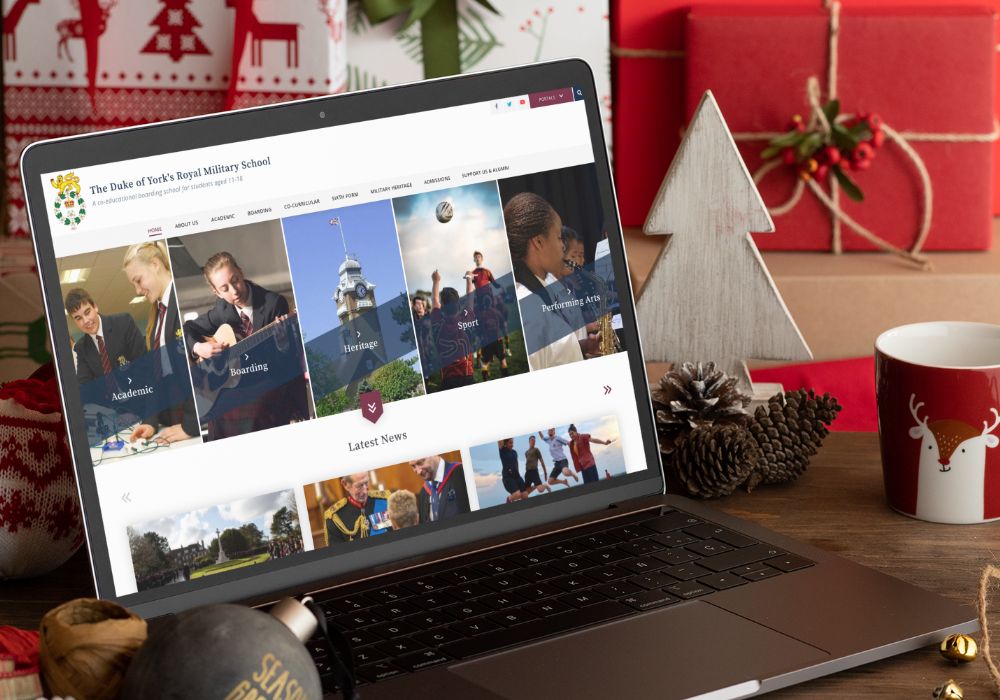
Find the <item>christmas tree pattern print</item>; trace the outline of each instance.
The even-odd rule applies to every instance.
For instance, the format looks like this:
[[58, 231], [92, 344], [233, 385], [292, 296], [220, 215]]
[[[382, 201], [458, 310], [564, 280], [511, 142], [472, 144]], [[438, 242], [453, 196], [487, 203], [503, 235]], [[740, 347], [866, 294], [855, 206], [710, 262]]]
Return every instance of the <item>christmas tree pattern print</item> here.
[[149, 40], [141, 50], [142, 53], [160, 53], [169, 55], [174, 62], [179, 62], [186, 54], [207, 55], [211, 53], [194, 30], [202, 25], [188, 8], [190, 0], [159, 0], [164, 6], [149, 24], [160, 29]]

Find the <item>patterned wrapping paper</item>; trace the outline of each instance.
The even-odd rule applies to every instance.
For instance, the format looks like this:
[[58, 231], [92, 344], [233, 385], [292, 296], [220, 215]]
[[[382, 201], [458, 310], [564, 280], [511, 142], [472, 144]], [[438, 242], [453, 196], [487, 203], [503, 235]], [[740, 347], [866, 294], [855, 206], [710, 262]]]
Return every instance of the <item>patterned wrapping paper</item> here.
[[4, 96], [9, 235], [29, 235], [18, 168], [19, 153], [32, 141], [49, 138], [343, 91], [347, 81], [345, 26], [347, 0], [312, 0], [290, 3], [279, 0], [151, 0], [144, 2], [113, 0], [4, 0]]
[[[612, 107], [611, 96], [610, 59], [609, 0], [581, 0], [540, 2], [536, 0], [507, 0], [493, 4], [501, 14], [493, 14], [472, 0], [460, 0], [458, 6], [462, 72], [478, 71], [568, 57], [584, 58], [593, 67], [605, 128], [605, 137], [610, 148]], [[416, 81], [424, 77], [421, 59], [421, 37], [419, 24], [398, 35], [403, 19], [399, 18], [376, 25], [370, 23], [356, 4], [352, 3], [347, 14], [349, 70], [348, 87], [352, 90]]]

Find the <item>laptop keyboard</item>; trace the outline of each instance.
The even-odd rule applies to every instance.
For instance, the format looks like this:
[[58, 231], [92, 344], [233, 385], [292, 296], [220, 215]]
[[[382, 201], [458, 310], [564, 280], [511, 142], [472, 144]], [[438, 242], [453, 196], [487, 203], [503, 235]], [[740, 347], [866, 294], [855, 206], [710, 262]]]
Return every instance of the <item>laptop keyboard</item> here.
[[[651, 519], [546, 544], [527, 550], [326, 600], [318, 599], [330, 623], [341, 629], [351, 644], [358, 683], [372, 683], [435, 666], [674, 604], [809, 567], [814, 562], [676, 509]], [[333, 671], [324, 643], [312, 639], [308, 645], [327, 691], [335, 691]]]

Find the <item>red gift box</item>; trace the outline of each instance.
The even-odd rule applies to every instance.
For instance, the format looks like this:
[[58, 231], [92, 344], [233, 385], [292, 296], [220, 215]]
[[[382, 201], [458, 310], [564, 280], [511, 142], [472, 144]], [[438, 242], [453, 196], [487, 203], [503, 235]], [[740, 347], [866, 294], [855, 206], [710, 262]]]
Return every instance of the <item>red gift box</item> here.
[[[922, 236], [923, 212], [931, 212], [923, 250], [986, 250], [991, 244], [993, 117], [995, 15], [987, 8], [942, 8], [932, 14], [925, 10], [893, 8], [845, 8], [839, 12], [834, 4], [831, 9], [774, 7], [698, 7], [689, 13], [686, 31], [686, 109], [690, 115], [707, 88], [715, 94], [751, 173], [759, 178], [758, 186], [774, 217], [776, 233], [757, 238], [761, 249], [829, 250], [834, 246], [833, 222], [841, 218], [843, 250], [873, 250], [877, 246], [859, 234], [864, 228], [898, 249], [910, 249]], [[847, 217], [835, 216], [828, 183], [802, 181], [795, 167], [778, 166], [765, 173], [760, 155], [775, 132], [783, 132], [795, 113], [808, 118], [807, 82], [812, 75], [824, 102], [834, 96], [840, 101], [842, 115], [878, 113], [889, 139], [866, 170], [849, 173], [866, 197], [860, 203], [840, 194], [839, 207]], [[839, 32], [831, 31], [839, 18]]]
[[[615, 118], [614, 125], [614, 159], [617, 193], [622, 221], [627, 226], [642, 225], [661, 181], [676, 150], [684, 124], [683, 112], [686, 52], [700, 47], [685, 46], [685, 24], [691, 4], [682, 0], [612, 0], [612, 26]], [[881, 0], [884, 6], [901, 5], [925, 7], [928, 15], [951, 12], [938, 0]], [[993, 171], [996, 175], [992, 206], [994, 213], [1000, 214], [1000, 142], [994, 145]], [[819, 0], [768, 0], [767, 4], [803, 8], [818, 8]], [[733, 64], [757, 61], [752, 53], [736, 47], [741, 57]], [[845, 0], [846, 12], [867, 4], [869, 0]], [[731, 5], [733, 0], [700, 0], [699, 6], [718, 4]], [[771, 36], [773, 43], [786, 43], [788, 38], [775, 34]], [[998, 0], [984, 0], [984, 5], [1000, 8]], [[752, 12], [753, 4], [740, 9]], [[995, 98], [1000, 107], [1000, 89]], [[800, 104], [795, 112], [803, 111], [804, 105]], [[776, 128], [782, 128], [789, 115]]]

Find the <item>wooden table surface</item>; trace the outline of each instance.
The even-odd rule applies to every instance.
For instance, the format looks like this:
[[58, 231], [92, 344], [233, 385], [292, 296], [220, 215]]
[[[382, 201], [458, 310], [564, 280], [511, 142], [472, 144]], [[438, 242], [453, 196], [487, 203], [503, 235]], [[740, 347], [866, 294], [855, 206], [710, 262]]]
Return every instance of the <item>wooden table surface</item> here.
[[[833, 433], [805, 475], [795, 484], [760, 488], [750, 495], [740, 493], [712, 503], [720, 509], [753, 521], [956, 600], [974, 604], [980, 574], [985, 564], [998, 561], [995, 552], [1000, 552], [1000, 524], [953, 526], [925, 523], [896, 514], [885, 506], [876, 435], [864, 433]], [[896, 700], [907, 698], [930, 698], [934, 687], [953, 677], [964, 689], [967, 700], [994, 697], [983, 658], [957, 668], [942, 658], [934, 648], [927, 648], [771, 694], [775, 698], [882, 698]], [[73, 597], [94, 595], [84, 551], [79, 553], [64, 566], [43, 578], [0, 584], [0, 623], [32, 628], [48, 609]], [[993, 618], [1000, 635], [1000, 611]], [[1000, 593], [993, 603], [1000, 610]]]

